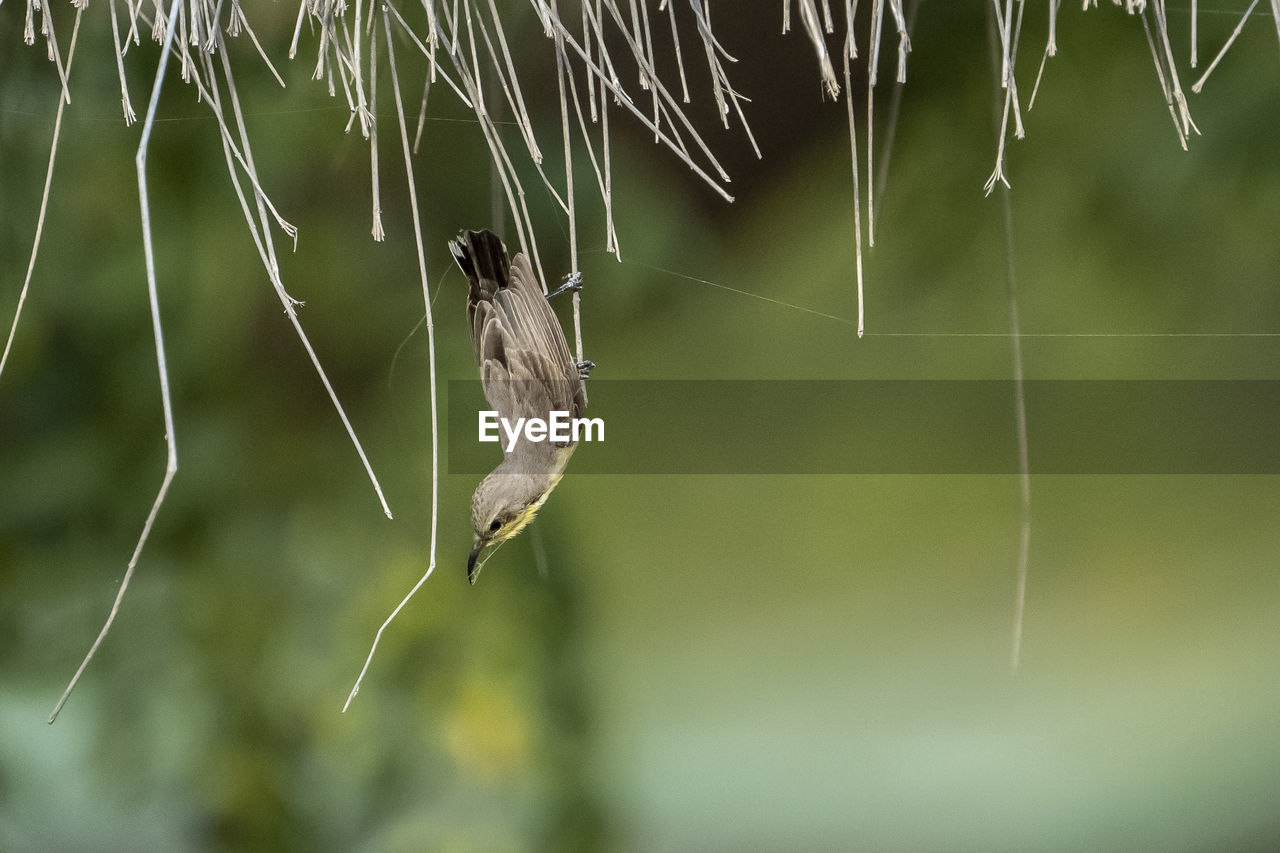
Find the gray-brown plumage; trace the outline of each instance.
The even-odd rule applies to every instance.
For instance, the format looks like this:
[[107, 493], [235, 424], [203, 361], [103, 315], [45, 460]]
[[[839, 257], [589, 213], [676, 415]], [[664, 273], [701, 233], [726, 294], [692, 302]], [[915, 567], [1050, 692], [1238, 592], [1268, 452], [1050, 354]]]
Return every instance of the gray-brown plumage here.
[[[584, 376], [572, 357], [559, 322], [537, 282], [527, 256], [519, 252], [511, 262], [500, 239], [490, 231], [463, 231], [448, 246], [469, 282], [467, 309], [476, 360], [486, 399], [499, 416], [514, 425], [520, 417], [548, 420], [552, 411], [568, 411], [570, 419], [580, 417], [587, 404]], [[473, 584], [478, 570], [475, 562], [486, 546], [499, 544], [520, 532], [530, 521], [560, 479], [575, 443], [529, 442], [522, 437], [510, 452], [503, 441], [504, 459], [477, 487], [471, 504], [475, 537], [468, 565], [468, 578]]]

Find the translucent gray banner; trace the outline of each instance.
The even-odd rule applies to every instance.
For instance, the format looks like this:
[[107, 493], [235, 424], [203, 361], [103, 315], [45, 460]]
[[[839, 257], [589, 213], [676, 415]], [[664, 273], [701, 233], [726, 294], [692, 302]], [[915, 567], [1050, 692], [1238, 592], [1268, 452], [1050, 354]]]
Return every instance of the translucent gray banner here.
[[[929, 380], [775, 381], [644, 381], [592, 379], [589, 383], [590, 405], [585, 415], [604, 421], [604, 441], [580, 442], [569, 469], [574, 474], [1013, 474], [1018, 471], [1014, 384], [1010, 381]], [[1030, 467], [1032, 474], [1280, 474], [1280, 380], [1031, 380], [1024, 383]], [[478, 442], [478, 410], [488, 409], [478, 382], [450, 381], [447, 388], [447, 471], [482, 475], [502, 460], [500, 444]]]

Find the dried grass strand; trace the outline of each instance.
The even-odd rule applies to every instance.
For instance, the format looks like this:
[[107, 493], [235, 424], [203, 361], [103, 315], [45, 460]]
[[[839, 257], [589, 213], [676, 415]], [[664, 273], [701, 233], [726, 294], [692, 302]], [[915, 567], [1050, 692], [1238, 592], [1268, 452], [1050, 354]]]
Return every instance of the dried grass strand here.
[[363, 665], [342, 708], [344, 714], [357, 695], [370, 666], [379, 643], [385, 631], [436, 569], [439, 507], [439, 472], [438, 393], [436, 375], [436, 354], [432, 305], [426, 267], [425, 251], [413, 164], [389, 19], [385, 12], [381, 15], [386, 42], [389, 67], [392, 79], [392, 90], [400, 133], [420, 280], [422, 285], [428, 344], [432, 460], [431, 483], [431, 520], [429, 562], [425, 571], [379, 627]]

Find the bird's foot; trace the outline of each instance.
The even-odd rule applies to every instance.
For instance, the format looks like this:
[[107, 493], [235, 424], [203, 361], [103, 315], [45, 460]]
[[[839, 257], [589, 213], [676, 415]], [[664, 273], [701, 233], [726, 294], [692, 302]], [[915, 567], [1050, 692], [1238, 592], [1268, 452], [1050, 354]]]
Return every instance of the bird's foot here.
[[549, 300], [566, 292], [580, 292], [583, 288], [582, 275], [580, 271], [576, 271], [566, 276], [562, 285], [555, 290], [547, 294], [546, 298]]
[[587, 360], [585, 360], [576, 364], [580, 376], [583, 381], [587, 380], [591, 372], [596, 366], [594, 362]]

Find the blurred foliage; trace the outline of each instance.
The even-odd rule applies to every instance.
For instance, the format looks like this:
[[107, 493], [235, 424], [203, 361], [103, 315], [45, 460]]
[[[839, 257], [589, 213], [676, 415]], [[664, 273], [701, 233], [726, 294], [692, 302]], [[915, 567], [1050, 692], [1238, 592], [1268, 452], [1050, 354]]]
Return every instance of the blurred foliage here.
[[[0, 395], [0, 849], [1169, 849], [1265, 849], [1280, 841], [1277, 815], [1280, 492], [1273, 477], [1036, 477], [1024, 670], [1007, 674], [1019, 515], [1018, 483], [1010, 477], [567, 477], [532, 529], [496, 556], [474, 589], [464, 583], [473, 475], [441, 476], [440, 568], [386, 634], [362, 692], [346, 715], [337, 712], [379, 623], [428, 565], [430, 452], [426, 338], [402, 176], [389, 141], [383, 149], [385, 244], [370, 240], [368, 150], [298, 59], [280, 92], [245, 44], [235, 45], [259, 168], [277, 207], [301, 229], [282, 276], [384, 485], [397, 520], [387, 521], [259, 265], [226, 178], [215, 127], [189, 90], [170, 82], [150, 157], [158, 270], [181, 466], [115, 628], [55, 727], [42, 722], [103, 619], [163, 471], [163, 433], [140, 244], [132, 154], [139, 130], [121, 123], [105, 10], [95, 5], [85, 20], [41, 257]], [[843, 106], [822, 102], [809, 48], [799, 36], [778, 37], [776, 11], [717, 20], [766, 157], [758, 164], [737, 132], [719, 132], [710, 99], [693, 109], [733, 175], [737, 203], [726, 207], [619, 116], [613, 144], [622, 263], [605, 255], [598, 206], [582, 206], [585, 347], [604, 378], [1005, 378], [1012, 372], [1001, 199], [980, 194], [995, 153], [986, 17], [945, 3], [921, 8], [868, 279], [868, 337], [858, 342], [850, 325], [698, 283], [701, 279], [849, 319], [854, 316], [848, 148]], [[1116, 10], [1066, 8], [1025, 139], [1009, 149], [1019, 306], [1024, 332], [1151, 334], [1147, 337], [1025, 337], [1025, 373], [1040, 378], [1280, 378], [1280, 337], [1167, 337], [1166, 332], [1278, 332], [1280, 175], [1274, 32], [1255, 20], [1191, 108], [1204, 135], [1178, 151], [1138, 22]], [[473, 376], [460, 281], [443, 246], [454, 231], [492, 223], [487, 154], [463, 110], [434, 98], [418, 171], [442, 381]], [[41, 50], [22, 47], [18, 6], [0, 8], [0, 306], [16, 305], [38, 206], [57, 87]], [[549, 272], [567, 269], [567, 242], [545, 192], [530, 191]], [[559, 121], [552, 94], [526, 82], [552, 175]], [[293, 13], [265, 6], [258, 34], [282, 53]], [[844, 441], [845, 424], [816, 410], [804, 442]], [[1202, 60], [1236, 19], [1201, 19]], [[129, 76], [138, 103], [156, 48], [143, 45]], [[1023, 39], [1031, 57], [1044, 24], [1029, 10]], [[520, 51], [540, 56], [542, 37], [532, 25]]]

